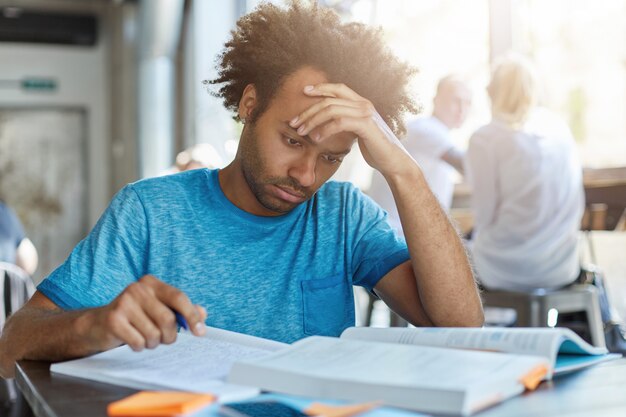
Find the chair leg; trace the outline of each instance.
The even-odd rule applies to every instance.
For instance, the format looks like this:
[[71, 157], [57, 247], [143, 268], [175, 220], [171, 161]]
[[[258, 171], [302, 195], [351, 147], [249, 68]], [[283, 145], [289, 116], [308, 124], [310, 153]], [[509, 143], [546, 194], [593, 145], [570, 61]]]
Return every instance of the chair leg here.
[[390, 309], [389, 311], [390, 315], [390, 327], [406, 327], [408, 326], [408, 322]]
[[374, 307], [375, 298], [372, 294], [368, 292], [368, 299], [366, 309], [366, 313], [363, 321], [363, 325], [367, 327], [371, 326], [372, 315]]
[[517, 316], [515, 324], [516, 327], [534, 327], [533, 322], [535, 321], [534, 316], [534, 309], [532, 303], [527, 303], [521, 302], [517, 303], [513, 306], [516, 310]]
[[587, 318], [591, 339], [593, 345], [599, 347], [606, 347], [606, 343], [605, 338], [603, 322], [600, 307], [598, 297], [594, 291], [589, 299], [588, 306], [586, 312]]

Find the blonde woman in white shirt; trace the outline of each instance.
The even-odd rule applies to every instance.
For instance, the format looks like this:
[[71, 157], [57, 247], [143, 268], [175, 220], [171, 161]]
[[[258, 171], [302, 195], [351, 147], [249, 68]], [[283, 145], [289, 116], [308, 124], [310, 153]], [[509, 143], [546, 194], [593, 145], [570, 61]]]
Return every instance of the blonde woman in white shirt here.
[[[478, 278], [485, 288], [521, 291], [529, 291], [539, 288], [558, 288], [577, 282], [588, 282], [586, 272], [581, 273], [578, 250], [578, 233], [584, 209], [584, 192], [582, 182], [582, 171], [571, 132], [565, 123], [548, 111], [536, 106], [536, 79], [531, 64], [522, 57], [511, 55], [499, 61], [494, 68], [488, 90], [492, 107], [492, 121], [476, 131], [470, 140], [465, 162], [466, 177], [472, 186], [472, 207], [475, 219], [472, 241], [468, 244]], [[608, 351], [626, 354], [625, 328], [618, 317], [613, 317], [601, 276], [593, 274], [592, 282], [598, 289]]]
[[572, 135], [567, 125], [550, 112], [536, 106], [536, 80], [531, 65], [523, 57], [509, 56], [495, 64], [488, 90], [492, 106], [492, 121], [475, 132], [471, 138], [466, 156], [466, 175], [472, 187], [472, 208], [476, 220], [470, 248], [478, 277], [486, 288], [524, 291], [540, 288], [556, 288], [572, 283], [579, 276], [578, 233], [584, 208], [584, 193], [582, 183], [582, 172]]

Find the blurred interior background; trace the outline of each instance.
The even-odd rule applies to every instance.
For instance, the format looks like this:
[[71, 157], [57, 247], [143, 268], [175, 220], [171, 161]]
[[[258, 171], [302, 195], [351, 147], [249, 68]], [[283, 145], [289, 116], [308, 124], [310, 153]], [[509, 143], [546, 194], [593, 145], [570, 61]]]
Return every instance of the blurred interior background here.
[[[215, 77], [215, 60], [238, 17], [255, 8], [255, 0], [0, 0], [0, 198], [16, 211], [39, 252], [39, 266], [34, 278], [38, 282], [60, 264], [98, 219], [114, 193], [127, 183], [168, 172], [179, 152], [196, 144], [211, 144], [215, 165], [227, 165], [236, 151], [240, 128], [202, 81]], [[475, 128], [489, 121], [489, 105], [485, 91], [492, 61], [512, 49], [535, 60], [543, 83], [542, 103], [566, 119], [576, 139], [583, 164], [588, 168], [587, 183], [610, 179], [625, 180], [626, 154], [626, 0], [327, 0], [319, 2], [336, 9], [344, 18], [382, 26], [395, 53], [420, 68], [411, 88], [429, 115], [438, 78], [456, 72], [468, 78], [475, 98], [467, 123], [453, 133], [462, 148]], [[350, 155], [336, 176], [367, 190], [372, 172], [357, 155]], [[599, 256], [614, 256], [608, 272], [626, 277], [626, 240], [612, 241]], [[458, 185], [453, 212], [462, 226], [472, 223], [464, 213], [467, 190]], [[613, 223], [600, 222], [596, 229], [616, 228], [622, 213], [610, 213]], [[623, 296], [616, 303], [626, 310]], [[626, 193], [616, 196], [626, 202]]]

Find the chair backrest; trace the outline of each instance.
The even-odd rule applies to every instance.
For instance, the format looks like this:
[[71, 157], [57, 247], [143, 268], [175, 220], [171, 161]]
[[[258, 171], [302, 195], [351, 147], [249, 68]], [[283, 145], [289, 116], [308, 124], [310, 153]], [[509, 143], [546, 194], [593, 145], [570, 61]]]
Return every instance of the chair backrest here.
[[623, 219], [626, 214], [626, 167], [617, 167], [615, 168], [589, 169], [584, 169], [584, 179], [586, 206], [586, 212], [582, 222], [581, 228], [584, 230], [615, 230], [620, 223], [620, 219]]
[[[0, 328], [2, 330], [8, 318], [28, 301], [35, 291], [35, 286], [30, 276], [23, 270], [17, 266], [9, 263], [0, 262]], [[14, 380], [4, 380], [0, 378], [0, 411], [9, 412], [10, 415], [20, 415], [15, 413], [21, 409], [22, 404], [15, 403], [19, 399]]]
[[35, 286], [30, 276], [23, 270], [17, 266], [9, 263], [0, 262], [0, 329], [3, 328], [6, 321], [10, 315], [26, 303], [35, 292]]

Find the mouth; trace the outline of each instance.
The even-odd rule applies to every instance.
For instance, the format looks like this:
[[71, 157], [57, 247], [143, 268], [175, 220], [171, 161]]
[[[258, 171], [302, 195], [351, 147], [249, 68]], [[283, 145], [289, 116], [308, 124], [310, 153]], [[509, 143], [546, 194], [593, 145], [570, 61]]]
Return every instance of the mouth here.
[[291, 189], [284, 187], [272, 184], [271, 186], [273, 190], [273, 194], [278, 198], [285, 201], [296, 204], [304, 202], [306, 200], [306, 196]]

